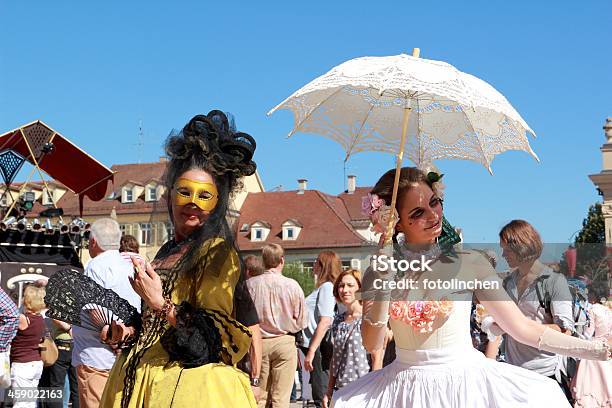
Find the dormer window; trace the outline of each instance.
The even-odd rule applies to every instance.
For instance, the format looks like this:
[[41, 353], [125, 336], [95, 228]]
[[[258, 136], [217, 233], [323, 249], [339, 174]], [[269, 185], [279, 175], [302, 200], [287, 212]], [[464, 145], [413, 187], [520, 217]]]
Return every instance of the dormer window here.
[[9, 206], [8, 205], [8, 192], [7, 194], [3, 194], [1, 198], [0, 199], [0, 206], [5, 207]]
[[250, 229], [251, 233], [251, 241], [255, 242], [258, 241], [265, 241], [270, 231], [271, 225], [263, 221], [257, 221], [252, 224]]
[[130, 188], [126, 188], [124, 191], [124, 202], [132, 202], [134, 201], [133, 196], [133, 190]]
[[293, 219], [287, 219], [282, 225], [282, 240], [296, 240], [301, 232], [302, 226], [297, 220]]
[[147, 188], [146, 193], [146, 201], [157, 201], [157, 186], [153, 185], [149, 185]]
[[146, 190], [145, 186], [136, 181], [129, 181], [124, 184], [121, 188], [121, 203], [133, 203], [140, 199], [145, 201], [147, 197]]

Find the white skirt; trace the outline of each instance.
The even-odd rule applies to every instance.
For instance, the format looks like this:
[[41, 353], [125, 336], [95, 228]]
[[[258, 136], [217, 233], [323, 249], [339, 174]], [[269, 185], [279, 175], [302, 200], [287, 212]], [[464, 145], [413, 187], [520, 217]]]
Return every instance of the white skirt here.
[[380, 370], [372, 372], [335, 392], [333, 396], [333, 408], [440, 408], [444, 407], [461, 408], [486, 408], [545, 407], [556, 408], [571, 407], [560, 387], [554, 380], [521, 368], [489, 359], [473, 348], [462, 347], [427, 350], [410, 350], [396, 349], [396, 361]]

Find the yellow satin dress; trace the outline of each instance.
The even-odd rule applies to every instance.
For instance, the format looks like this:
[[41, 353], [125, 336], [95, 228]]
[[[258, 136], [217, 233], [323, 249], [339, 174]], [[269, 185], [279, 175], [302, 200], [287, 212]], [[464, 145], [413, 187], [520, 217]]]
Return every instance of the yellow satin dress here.
[[197, 308], [202, 308], [215, 315], [215, 325], [221, 334], [223, 363], [212, 363], [193, 368], [184, 368], [177, 362], [169, 362], [169, 358], [160, 341], [161, 336], [169, 327], [168, 323], [143, 312], [143, 327], [136, 343], [129, 352], [118, 357], [110, 373], [101, 402], [100, 407], [122, 407], [122, 398], [125, 387], [124, 381], [127, 374], [132, 391], [124, 406], [132, 408], [191, 407], [256, 407], [256, 402], [252, 393], [248, 376], [234, 366], [246, 353], [250, 345], [250, 331], [232, 318], [234, 291], [240, 275], [239, 259], [236, 251], [221, 239], [217, 238], [206, 242], [199, 251], [197, 272], [189, 278], [178, 272], [173, 279], [170, 271], [181, 254], [174, 255], [153, 263], [166, 289], [172, 279], [176, 282], [169, 294], [174, 304], [179, 304], [183, 301], [188, 301]]

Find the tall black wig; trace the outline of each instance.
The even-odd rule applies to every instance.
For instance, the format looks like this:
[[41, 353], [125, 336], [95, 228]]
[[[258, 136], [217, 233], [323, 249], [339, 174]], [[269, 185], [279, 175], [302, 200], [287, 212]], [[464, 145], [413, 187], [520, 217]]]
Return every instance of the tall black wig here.
[[[218, 202], [203, 226], [195, 230], [187, 239], [186, 244], [196, 249], [212, 238], [223, 238], [227, 243], [235, 248], [234, 237], [228, 223], [230, 201], [236, 191], [242, 187], [241, 178], [253, 174], [257, 168], [252, 159], [256, 146], [255, 140], [249, 135], [235, 130], [224, 113], [218, 110], [214, 110], [205, 115], [197, 115], [177, 134], [170, 134], [165, 145], [165, 151], [169, 161], [165, 176], [165, 185], [168, 192], [166, 196], [170, 219], [172, 220], [172, 190], [178, 178], [186, 171], [196, 169], [205, 171], [211, 175], [218, 191]], [[198, 270], [198, 251], [187, 250], [176, 265], [177, 270], [193, 273]]]

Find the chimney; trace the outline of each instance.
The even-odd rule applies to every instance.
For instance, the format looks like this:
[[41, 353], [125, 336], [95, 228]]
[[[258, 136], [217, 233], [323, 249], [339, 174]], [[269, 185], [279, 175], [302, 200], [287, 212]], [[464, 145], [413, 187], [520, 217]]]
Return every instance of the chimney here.
[[168, 161], [167, 157], [163, 156], [160, 156], [159, 158], [159, 162], [162, 163], [166, 163]]
[[347, 192], [348, 194], [352, 194], [355, 192], [356, 186], [356, 176], [354, 175], [348, 175], [347, 179]]
[[304, 192], [307, 188], [307, 179], [298, 179], [298, 190], [297, 194], [304, 194]]

